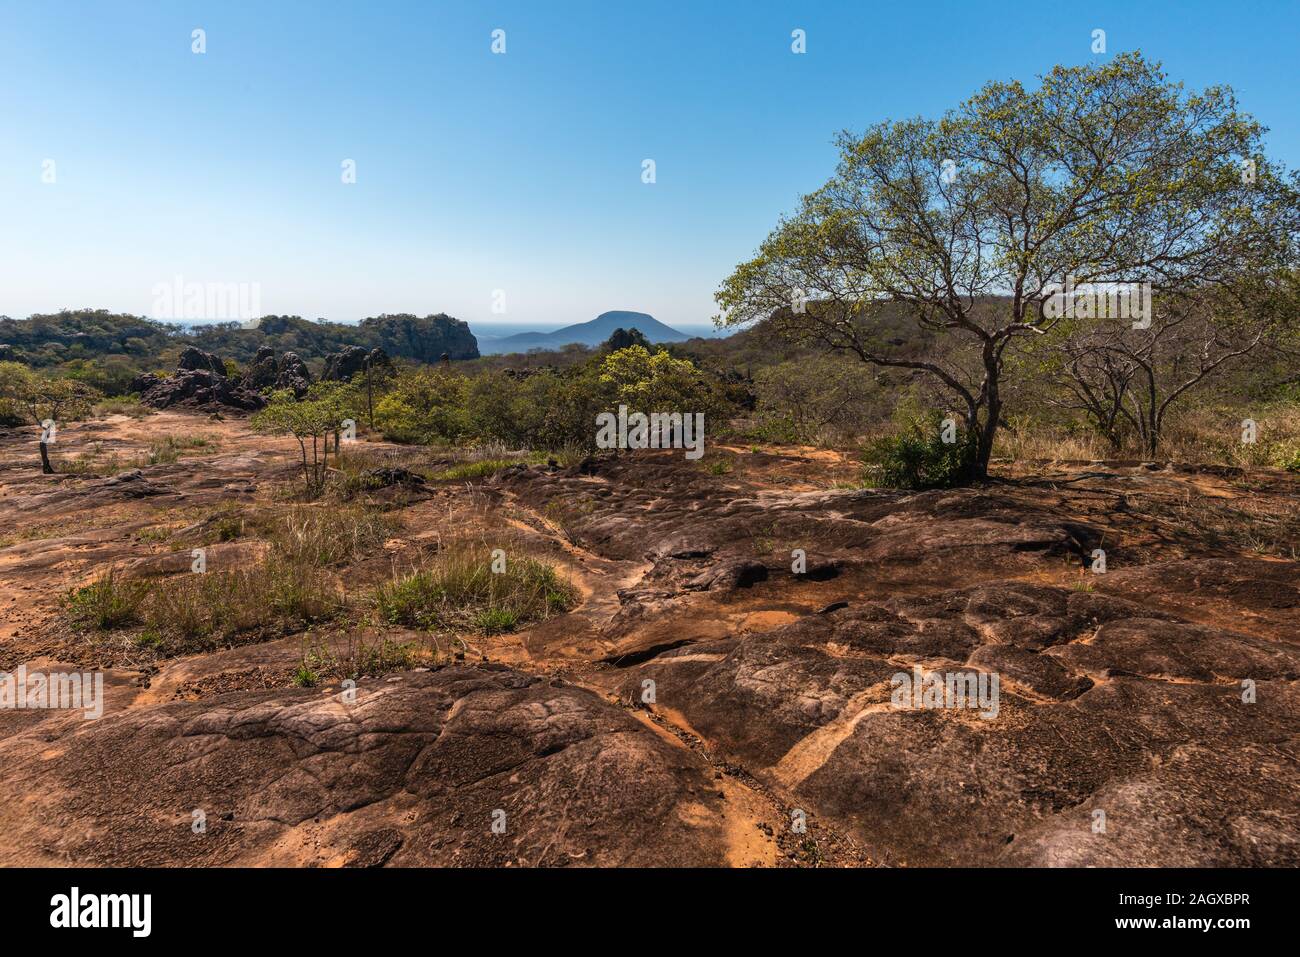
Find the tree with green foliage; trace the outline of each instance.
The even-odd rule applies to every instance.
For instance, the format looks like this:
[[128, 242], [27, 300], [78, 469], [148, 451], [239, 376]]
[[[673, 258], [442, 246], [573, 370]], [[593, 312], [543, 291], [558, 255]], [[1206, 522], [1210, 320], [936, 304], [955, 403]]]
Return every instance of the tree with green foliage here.
[[295, 399], [290, 389], [274, 392], [267, 407], [252, 416], [251, 424], [257, 431], [267, 434], [292, 436], [300, 446], [302, 475], [307, 499], [317, 498], [324, 490], [329, 467], [330, 438], [334, 437], [334, 449], [337, 460], [340, 433], [348, 420], [352, 420], [354, 428], [357, 411], [354, 396], [339, 388], [332, 388], [332, 383], [317, 384], [303, 399]]
[[393, 380], [387, 394], [375, 404], [375, 415], [385, 434], [396, 441], [411, 442], [430, 442], [435, 440], [458, 441], [471, 433], [466, 400], [469, 382], [466, 376], [440, 367], [423, 366], [402, 373]]
[[634, 327], [626, 330], [620, 327], [614, 330], [603, 345], [604, 349], [608, 351], [617, 351], [634, 345], [638, 345], [649, 350], [653, 347], [644, 334]]
[[48, 445], [56, 441], [58, 430], [66, 423], [83, 419], [89, 414], [100, 393], [89, 385], [73, 379], [45, 375], [18, 363], [0, 361], [0, 395], [23, 413], [28, 422], [40, 428], [39, 448], [42, 472], [48, 474], [56, 473], [49, 458]]
[[[966, 429], [974, 437], [975, 477], [985, 476], [1003, 409], [1003, 370], [1010, 346], [1045, 334], [1054, 322], [1042, 307], [1053, 286], [1064, 283], [1151, 283], [1159, 294], [1180, 295], [1268, 272], [1287, 259], [1297, 206], [1294, 185], [1262, 155], [1262, 126], [1239, 111], [1231, 89], [1216, 86], [1190, 95], [1136, 52], [1100, 65], [1055, 68], [1031, 91], [1017, 82], [993, 82], [943, 118], [879, 123], [860, 136], [842, 133], [837, 173], [768, 236], [753, 259], [738, 266], [716, 293], [724, 326], [771, 316], [779, 332], [796, 342], [815, 341], [874, 365], [918, 370], [936, 379], [964, 410]], [[932, 355], [906, 355], [879, 334], [880, 322], [902, 308], [917, 333], [936, 337]]]
[[705, 412], [711, 410], [715, 403], [708, 384], [700, 370], [688, 360], [676, 358], [664, 351], [651, 353], [643, 346], [635, 345], [607, 354], [600, 363], [598, 381], [607, 390], [610, 408], [624, 403], [630, 409], [644, 412], [659, 411]]

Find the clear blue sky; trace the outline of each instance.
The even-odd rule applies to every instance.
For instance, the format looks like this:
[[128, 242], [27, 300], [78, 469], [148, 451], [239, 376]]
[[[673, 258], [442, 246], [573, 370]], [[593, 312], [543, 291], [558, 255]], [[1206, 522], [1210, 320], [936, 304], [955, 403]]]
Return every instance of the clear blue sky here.
[[[191, 282], [259, 282], [263, 311], [352, 320], [386, 311], [445, 312], [472, 321], [565, 325], [610, 309], [642, 310], [676, 326], [709, 321], [717, 285], [803, 193], [820, 185], [834, 169], [834, 132], [891, 118], [942, 113], [992, 78], [1030, 80], [1058, 63], [1080, 64], [1138, 48], [1192, 88], [1226, 82], [1270, 132], [1269, 152], [1292, 169], [1300, 165], [1297, 93], [1300, 5], [1293, 3], [740, 2], [287, 2], [216, 2], [0, 0], [0, 312], [14, 317], [85, 305], [149, 314], [154, 286], [179, 274]], [[191, 30], [206, 29], [207, 54], [191, 53]], [[357, 184], [340, 183], [342, 160], [356, 160]], [[506, 30], [506, 55], [492, 55], [490, 33]], [[1107, 30], [1107, 54], [1090, 52], [1095, 28]], [[807, 54], [790, 52], [795, 27], [807, 32]], [[657, 183], [642, 184], [641, 163], [656, 161]], [[40, 182], [45, 159], [55, 159], [57, 183]], [[490, 311], [495, 289], [505, 290], [506, 315]]]

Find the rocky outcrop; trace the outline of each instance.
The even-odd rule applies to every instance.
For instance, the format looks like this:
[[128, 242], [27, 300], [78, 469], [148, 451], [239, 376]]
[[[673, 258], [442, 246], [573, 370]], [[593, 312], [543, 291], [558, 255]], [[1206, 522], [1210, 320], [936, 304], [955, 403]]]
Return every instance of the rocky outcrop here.
[[366, 318], [360, 324], [361, 328], [376, 339], [386, 354], [411, 358], [421, 362], [436, 363], [444, 352], [452, 359], [469, 359], [479, 357], [478, 344], [467, 323], [442, 314], [419, 317], [409, 314], [397, 314]]
[[321, 377], [321, 381], [331, 381], [346, 382], [367, 369], [391, 368], [391, 359], [382, 349], [375, 348], [368, 351], [359, 346], [350, 346], [339, 352], [326, 356], [324, 370]]
[[128, 388], [129, 393], [142, 394], [148, 391], [161, 382], [163, 377], [153, 373], [141, 373], [133, 378]]
[[179, 370], [173, 375], [164, 379], [159, 379], [142, 392], [140, 398], [143, 404], [159, 409], [184, 407], [207, 411], [233, 410], [253, 412], [266, 406], [266, 399], [258, 393], [242, 387], [224, 375], [202, 370]]
[[[1300, 705], [1300, 645], [1293, 625], [1300, 602], [1300, 566], [1293, 562], [1223, 559], [1137, 565], [1112, 528], [1103, 540], [1097, 525], [1062, 504], [1051, 495], [995, 487], [921, 493], [736, 488], [665, 455], [599, 458], [588, 471], [503, 470], [495, 484], [561, 522], [568, 536], [588, 552], [639, 572], [617, 595], [619, 607], [599, 625], [603, 659], [625, 672], [616, 687], [626, 706], [646, 709], [703, 740], [722, 764], [742, 767], [801, 809], [841, 824], [875, 862], [922, 866], [1295, 866], [1300, 864], [1300, 748], [1293, 719]], [[998, 687], [996, 703], [962, 706], [894, 697], [899, 673], [913, 679], [918, 672]], [[1096, 546], [1108, 549], [1111, 573], [1091, 575], [1086, 560]], [[806, 571], [791, 568], [794, 549], [806, 551]]]
[[225, 376], [227, 371], [225, 364], [218, 356], [191, 346], [183, 350], [178, 360], [178, 370], [191, 371], [204, 371]]
[[312, 380], [311, 374], [304, 361], [292, 352], [286, 352], [277, 359], [272, 348], [262, 347], [244, 372], [240, 383], [246, 389], [257, 391], [291, 390], [296, 398], [302, 398], [309, 390]]
[[278, 366], [278, 373], [275, 384], [275, 389], [286, 389], [291, 390], [296, 398], [302, 398], [309, 390], [312, 380], [311, 374], [304, 361], [292, 352], [285, 352], [280, 358]]
[[225, 375], [225, 366], [219, 356], [188, 346], [181, 354], [176, 373], [165, 378], [152, 373], [142, 373], [132, 380], [129, 390], [139, 394], [141, 403], [157, 409], [180, 407], [212, 412], [226, 410], [253, 412], [266, 406], [266, 398]]

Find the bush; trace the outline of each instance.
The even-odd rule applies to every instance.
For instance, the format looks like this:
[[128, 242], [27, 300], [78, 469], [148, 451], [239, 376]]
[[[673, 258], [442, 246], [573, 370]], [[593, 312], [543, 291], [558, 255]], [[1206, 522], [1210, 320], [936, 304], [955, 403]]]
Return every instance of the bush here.
[[835, 356], [815, 356], [759, 369], [753, 377], [757, 403], [753, 433], [769, 441], [817, 444], [830, 444], [860, 435], [866, 424], [879, 418], [882, 390], [863, 363]]
[[879, 487], [915, 490], [950, 488], [968, 483], [974, 475], [975, 446], [969, 433], [958, 429], [955, 442], [945, 444], [943, 437], [942, 416], [935, 414], [914, 419], [897, 433], [877, 439], [868, 446], [862, 459], [868, 467], [868, 478]]
[[353, 506], [335, 506], [325, 507], [299, 506], [290, 508], [275, 519], [269, 531], [274, 553], [292, 564], [319, 566], [332, 565], [381, 546], [396, 526], [392, 519], [363, 507]]
[[565, 448], [595, 449], [596, 415], [625, 403], [634, 411], [666, 411], [722, 413], [727, 407], [716, 382], [688, 360], [636, 346], [592, 356], [584, 362], [560, 370], [550, 369], [517, 374], [489, 370], [470, 377], [450, 370], [429, 368], [401, 371], [375, 406], [376, 423], [386, 440], [409, 443], [453, 445], [471, 440], [499, 442], [512, 449], [554, 450]]
[[304, 639], [301, 661], [294, 675], [294, 684], [300, 687], [311, 687], [328, 677], [359, 679], [412, 668], [420, 657], [420, 650], [414, 643], [395, 640], [385, 636], [369, 639], [363, 634], [349, 632], [343, 639], [333, 641], [311, 638]]
[[138, 622], [141, 606], [149, 592], [148, 583], [141, 581], [123, 581], [116, 578], [112, 568], [93, 583], [69, 594], [69, 612], [75, 627], [109, 630]]
[[284, 390], [273, 393], [270, 403], [249, 420], [256, 430], [267, 434], [292, 436], [299, 444], [305, 497], [310, 501], [324, 493], [329, 466], [330, 441], [332, 436], [336, 458], [339, 454], [339, 438], [344, 422], [349, 419], [356, 420], [360, 414], [355, 405], [356, 391], [337, 383], [316, 383], [304, 399], [295, 399], [291, 392]]
[[518, 464], [524, 460], [516, 459], [485, 459], [481, 460], [459, 463], [437, 473], [432, 476], [436, 480], [447, 480], [464, 481], [485, 478], [513, 465]]
[[561, 579], [553, 566], [530, 557], [508, 557], [504, 571], [492, 572], [492, 557], [487, 547], [456, 544], [445, 547], [430, 566], [381, 585], [373, 596], [379, 617], [388, 623], [431, 629], [464, 630], [474, 629], [487, 634], [509, 631], [522, 624], [540, 620], [570, 608], [576, 597], [571, 585]]
[[155, 414], [155, 410], [142, 404], [138, 397], [129, 395], [107, 398], [97, 403], [94, 409], [95, 414], [105, 416], [116, 414], [126, 415], [132, 418], [139, 419]]
[[240, 634], [270, 631], [289, 632], [301, 624], [332, 618], [343, 606], [330, 580], [316, 566], [295, 564], [277, 556], [248, 568], [187, 574], [155, 581], [137, 580], [124, 582], [116, 579], [111, 571], [97, 581], [68, 595], [69, 616], [75, 628], [109, 631], [137, 624], [145, 626], [137, 643], [165, 655], [185, 654], [209, 649]]

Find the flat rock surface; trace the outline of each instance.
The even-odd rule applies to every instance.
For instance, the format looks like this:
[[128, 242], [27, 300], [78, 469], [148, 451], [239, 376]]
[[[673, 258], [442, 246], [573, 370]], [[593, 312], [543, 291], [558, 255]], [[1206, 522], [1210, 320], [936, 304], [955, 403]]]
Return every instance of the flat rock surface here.
[[[105, 674], [105, 716], [91, 721], [71, 712], [0, 710], [1, 863], [555, 866], [629, 865], [1294, 866], [1300, 863], [1300, 578], [1297, 477], [1126, 462], [1007, 468], [985, 487], [917, 494], [846, 487], [858, 473], [852, 460], [823, 450], [711, 448], [702, 464], [668, 452], [601, 457], [571, 467], [517, 466], [473, 482], [420, 481], [418, 493], [382, 499], [396, 526], [380, 550], [331, 571], [355, 590], [458, 535], [547, 558], [580, 596], [570, 612], [507, 635], [468, 635], [456, 659], [361, 679], [352, 700], [336, 679], [312, 689], [292, 686], [306, 635], [251, 636], [202, 654], [166, 659], [68, 631], [64, 596], [110, 566], [140, 579], [186, 574], [190, 543], [223, 507], [280, 508], [276, 490], [294, 479], [294, 446], [250, 433], [247, 423], [168, 411], [137, 421], [118, 416], [60, 430], [58, 454], [139, 455], [158, 434], [209, 434], [211, 446], [170, 463], [42, 477], [28, 436], [0, 435], [0, 668], [92, 668]], [[966, 701], [897, 699], [898, 678], [932, 674], [999, 693]], [[254, 560], [265, 544], [250, 536], [211, 546], [215, 568]], [[417, 468], [411, 451], [372, 443], [379, 469]], [[419, 638], [418, 634], [368, 625], [365, 637]], [[1097, 550], [1106, 552], [1105, 574], [1091, 571]]]

